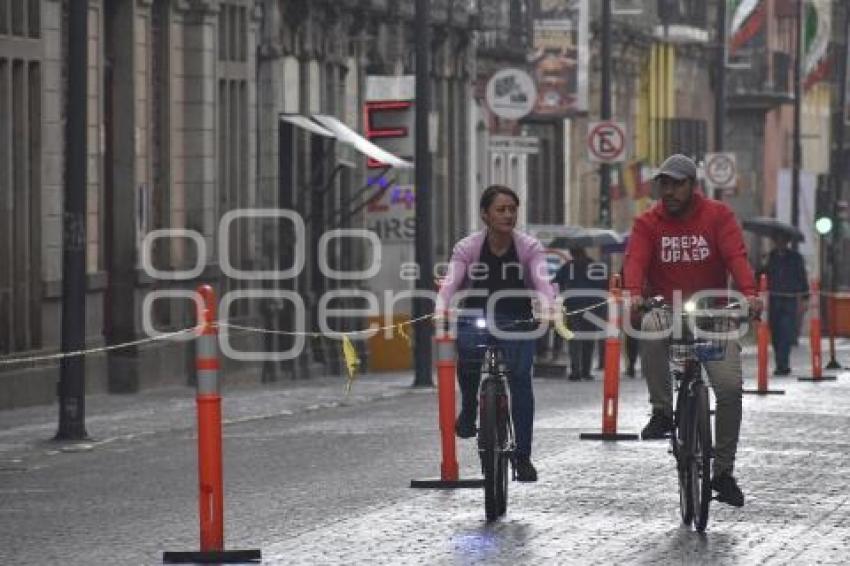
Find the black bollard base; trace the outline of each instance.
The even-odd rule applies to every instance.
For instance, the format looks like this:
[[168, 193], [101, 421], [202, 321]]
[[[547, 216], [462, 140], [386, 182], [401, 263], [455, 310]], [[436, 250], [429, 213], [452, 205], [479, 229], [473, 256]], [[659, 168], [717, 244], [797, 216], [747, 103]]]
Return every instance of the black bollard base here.
[[176, 564], [223, 564], [246, 563], [258, 563], [262, 560], [260, 549], [254, 550], [206, 551], [170, 552], [163, 552], [163, 563]]
[[831, 359], [825, 367], [825, 369], [833, 370], [838, 369], [844, 369], [835, 359]]
[[767, 395], [776, 394], [781, 394], [779, 395], [785, 394], [785, 390], [777, 390], [773, 389], [769, 390], [749, 389], [744, 389], [741, 391], [745, 394]]
[[579, 438], [582, 440], [600, 440], [605, 441], [638, 440], [638, 434], [620, 433], [580, 433]]
[[478, 488], [482, 488], [484, 485], [484, 479], [444, 480], [435, 479], [433, 480], [411, 480], [410, 485], [411, 488], [426, 489], [455, 489]]
[[816, 377], [812, 376], [798, 377], [798, 381], [810, 382], [829, 381], [836, 381], [838, 377], [831, 375], [823, 375], [825, 376]]

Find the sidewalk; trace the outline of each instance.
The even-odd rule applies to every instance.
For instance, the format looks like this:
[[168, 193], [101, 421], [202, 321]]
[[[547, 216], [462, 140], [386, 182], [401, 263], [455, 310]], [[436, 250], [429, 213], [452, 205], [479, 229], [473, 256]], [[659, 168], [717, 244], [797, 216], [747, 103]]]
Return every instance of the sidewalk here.
[[[58, 408], [56, 404], [0, 411], [0, 471], [4, 466], [17, 464], [28, 455], [59, 450], [84, 450], [119, 440], [129, 440], [165, 432], [194, 431], [196, 424], [195, 392], [194, 388], [172, 386], [125, 395], [95, 394], [86, 397], [86, 428], [91, 440], [79, 443], [59, 443], [51, 441], [58, 425]], [[412, 392], [413, 372], [389, 372], [361, 375], [355, 380], [350, 395], [346, 395], [346, 377], [316, 377], [308, 380], [282, 381], [269, 384], [249, 383], [228, 386], [226, 377], [222, 390], [223, 424], [232, 424], [343, 406], [355, 406], [379, 399], [394, 397]]]
[[[71, 446], [50, 442], [58, 426], [58, 408], [56, 404], [4, 410], [0, 411], [0, 470], [5, 465], [14, 464], [31, 451], [79, 450], [98, 445], [171, 431], [195, 431], [195, 390], [185, 386], [170, 386], [127, 395], [93, 394], [86, 397], [86, 427], [91, 440]], [[222, 391], [224, 424], [231, 424], [343, 406], [353, 406], [384, 398], [390, 398], [414, 392], [412, 371], [364, 374], [356, 378], [350, 395], [346, 396], [346, 378], [326, 376], [294, 381], [288, 380], [265, 384], [234, 379], [237, 384], [228, 386], [228, 379], [224, 377]], [[792, 350], [793, 377], [810, 373], [808, 338], [801, 338], [800, 345]], [[743, 348], [745, 388], [755, 384], [755, 344]], [[840, 363], [850, 367], [850, 339], [841, 338], [836, 341], [837, 357]], [[824, 340], [822, 346], [824, 367], [829, 359], [828, 340]], [[772, 375], [772, 355], [769, 362], [770, 380], [776, 380]], [[600, 381], [604, 375], [601, 370], [594, 372]], [[540, 376], [541, 380], [559, 379]], [[630, 379], [624, 376], [620, 379], [625, 382]], [[824, 370], [825, 375], [835, 373]]]

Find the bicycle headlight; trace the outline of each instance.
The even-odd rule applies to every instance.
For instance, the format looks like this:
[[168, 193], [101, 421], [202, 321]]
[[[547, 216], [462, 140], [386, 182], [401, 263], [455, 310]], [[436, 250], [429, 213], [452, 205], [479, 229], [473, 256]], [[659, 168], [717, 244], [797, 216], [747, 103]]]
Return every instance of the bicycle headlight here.
[[684, 305], [684, 311], [689, 314], [690, 314], [694, 313], [697, 309], [696, 308], [696, 303], [692, 301], [687, 301]]
[[485, 329], [486, 327], [486, 319], [482, 318], [476, 318], [475, 323], [476, 327], [480, 329]]

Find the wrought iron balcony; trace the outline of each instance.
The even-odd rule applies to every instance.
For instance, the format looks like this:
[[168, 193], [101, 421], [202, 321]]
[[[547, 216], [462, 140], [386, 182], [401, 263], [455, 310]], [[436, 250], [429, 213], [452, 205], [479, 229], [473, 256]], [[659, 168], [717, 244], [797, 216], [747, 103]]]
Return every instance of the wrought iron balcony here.
[[779, 105], [794, 102], [791, 90], [791, 75], [793, 60], [789, 54], [761, 47], [747, 50], [741, 50], [736, 54], [735, 61], [728, 70], [727, 89], [727, 101], [729, 110], [758, 110], [767, 111]]

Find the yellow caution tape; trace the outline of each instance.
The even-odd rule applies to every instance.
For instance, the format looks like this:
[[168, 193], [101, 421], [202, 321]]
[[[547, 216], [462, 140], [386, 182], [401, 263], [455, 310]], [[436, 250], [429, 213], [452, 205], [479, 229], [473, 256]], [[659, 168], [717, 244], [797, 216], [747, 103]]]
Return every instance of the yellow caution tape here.
[[574, 333], [570, 331], [565, 322], [563, 317], [558, 317], [554, 322], [554, 328], [558, 335], [562, 337], [565, 340], [570, 340], [574, 337]]
[[405, 328], [405, 324], [403, 323], [398, 326], [398, 329], [399, 333], [409, 346], [412, 346], [412, 340], [409, 334]]
[[354, 346], [350, 339], [347, 335], [343, 335], [343, 341], [342, 345], [346, 366], [348, 373], [348, 380], [346, 388], [346, 396], [350, 393], [354, 381], [356, 377], [357, 371], [361, 363]]

